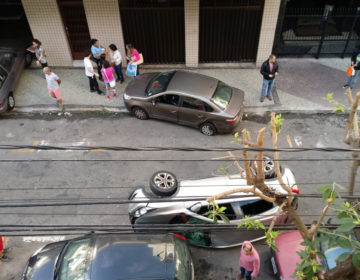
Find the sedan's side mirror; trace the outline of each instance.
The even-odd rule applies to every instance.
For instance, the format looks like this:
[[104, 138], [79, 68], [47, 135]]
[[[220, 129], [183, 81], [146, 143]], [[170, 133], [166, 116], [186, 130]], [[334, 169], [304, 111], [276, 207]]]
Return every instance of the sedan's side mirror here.
[[200, 211], [201, 207], [201, 203], [197, 203], [195, 204], [190, 207], [189, 206], [189, 210], [195, 213], [198, 213]]

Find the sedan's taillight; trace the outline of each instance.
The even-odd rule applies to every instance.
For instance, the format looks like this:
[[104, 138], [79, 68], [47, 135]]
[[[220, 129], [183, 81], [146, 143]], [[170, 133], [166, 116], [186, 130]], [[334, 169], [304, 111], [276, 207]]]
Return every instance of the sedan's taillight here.
[[226, 119], [226, 123], [227, 122], [230, 124], [234, 124], [238, 118], [238, 115], [237, 115], [232, 119]]
[[0, 103], [0, 109], [2, 107], [2, 103]]

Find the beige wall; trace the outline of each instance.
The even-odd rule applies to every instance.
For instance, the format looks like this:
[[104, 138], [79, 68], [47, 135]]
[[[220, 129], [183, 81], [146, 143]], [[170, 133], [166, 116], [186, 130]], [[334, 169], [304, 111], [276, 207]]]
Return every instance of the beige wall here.
[[185, 63], [187, 67], [197, 67], [199, 58], [199, 0], [184, 0], [185, 26]]
[[103, 0], [99, 1], [89, 0], [83, 0], [84, 7], [85, 11], [91, 38], [95, 38], [99, 40], [100, 44], [104, 46], [108, 51], [108, 47], [112, 42], [117, 46], [121, 53], [123, 62], [123, 67], [126, 63], [124, 41], [122, 29], [122, 25], [121, 21], [119, 8], [117, 0]]
[[72, 58], [66, 35], [62, 21], [56, 1], [57, 0], [46, 0], [46, 5], [44, 0], [21, 0], [34, 38], [40, 40], [46, 52], [49, 66], [72, 66]]
[[272, 51], [278, 17], [280, 6], [281, 0], [265, 0], [265, 4], [264, 8], [262, 21], [259, 41], [257, 54], [256, 61], [256, 65], [259, 66], [268, 58]]

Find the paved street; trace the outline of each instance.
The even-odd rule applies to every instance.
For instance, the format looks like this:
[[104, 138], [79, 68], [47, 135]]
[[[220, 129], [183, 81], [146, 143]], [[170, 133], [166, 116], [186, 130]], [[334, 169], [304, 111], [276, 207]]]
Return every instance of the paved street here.
[[[40, 151], [29, 149], [0, 150], [0, 173], [1, 183], [0, 194], [4, 203], [16, 200], [20, 202], [95, 199], [126, 199], [134, 187], [141, 185], [148, 187], [149, 178], [156, 171], [163, 169], [174, 172], [179, 179], [197, 179], [209, 177], [227, 162], [208, 161], [212, 158], [224, 155], [219, 152], [111, 152], [98, 150], [92, 151]], [[3, 116], [1, 122], [3, 132], [0, 136], [0, 144], [52, 145], [60, 146], [71, 145], [83, 146], [88, 145], [136, 147], [154, 146], [159, 147], [228, 147], [235, 146], [230, 135], [205, 136], [194, 129], [154, 120], [141, 121], [133, 118], [127, 114], [97, 115], [85, 113], [67, 117], [49, 114], [22, 116]], [[127, 209], [126, 205], [98, 205], [93, 206], [40, 207], [22, 208], [0, 208], [0, 224], [35, 225], [128, 225]], [[350, 154], [309, 152], [299, 153], [283, 153], [280, 157], [287, 160], [283, 164], [290, 167], [295, 173], [302, 194], [315, 193], [318, 185], [335, 181], [346, 186]], [[294, 146], [305, 147], [346, 147], [341, 141], [345, 123], [344, 116], [285, 114], [285, 119], [278, 147], [288, 147], [286, 135], [289, 135]], [[227, 250], [215, 250], [193, 249], [196, 271], [199, 279], [236, 279], [239, 248]], [[9, 245], [14, 247], [12, 254], [14, 262], [1, 264], [0, 279], [18, 279], [29, 256], [45, 243], [37, 241], [26, 242], [21, 238], [10, 237]], [[315, 219], [321, 208], [321, 199], [300, 199], [299, 212], [310, 222]], [[255, 140], [256, 131], [267, 124], [268, 119], [255, 117], [242, 122], [236, 130], [247, 128]], [[268, 248], [259, 242], [257, 246], [262, 258], [262, 273], [258, 279], [271, 279], [271, 271], [268, 256]], [[270, 148], [270, 133], [266, 133], [266, 146]]]

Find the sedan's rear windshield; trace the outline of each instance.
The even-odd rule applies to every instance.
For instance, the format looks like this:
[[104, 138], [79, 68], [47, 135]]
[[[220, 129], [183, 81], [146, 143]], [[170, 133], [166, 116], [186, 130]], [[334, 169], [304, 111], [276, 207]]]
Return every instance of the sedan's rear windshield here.
[[210, 100], [222, 110], [225, 110], [231, 99], [232, 95], [232, 88], [220, 81], [219, 81], [216, 89], [211, 99]]
[[168, 85], [175, 73], [175, 71], [168, 71], [170, 72], [165, 72], [161, 73], [151, 80], [148, 85], [147, 88], [146, 92], [147, 96], [152, 96], [165, 91], [166, 90]]

